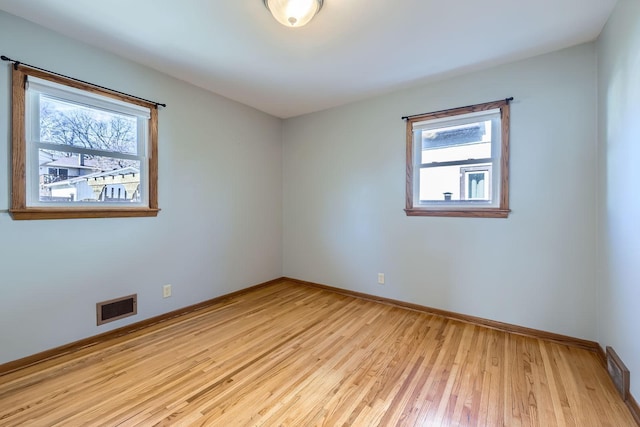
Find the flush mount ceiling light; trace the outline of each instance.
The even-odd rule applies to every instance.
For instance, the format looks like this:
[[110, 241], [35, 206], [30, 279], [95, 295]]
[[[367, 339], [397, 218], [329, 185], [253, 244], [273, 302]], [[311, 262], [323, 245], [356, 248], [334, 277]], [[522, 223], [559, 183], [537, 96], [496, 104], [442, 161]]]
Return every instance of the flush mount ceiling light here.
[[263, 0], [265, 6], [271, 13], [275, 19], [283, 25], [289, 27], [301, 27], [305, 25], [319, 12], [323, 5], [323, 0]]

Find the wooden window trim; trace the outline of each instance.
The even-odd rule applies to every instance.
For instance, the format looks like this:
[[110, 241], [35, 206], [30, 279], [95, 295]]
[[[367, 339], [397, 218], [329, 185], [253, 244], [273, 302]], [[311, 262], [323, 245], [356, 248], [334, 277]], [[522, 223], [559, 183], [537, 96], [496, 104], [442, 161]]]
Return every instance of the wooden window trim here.
[[[12, 192], [10, 214], [14, 220], [64, 219], [77, 218], [149, 217], [155, 217], [159, 211], [157, 194], [158, 166], [157, 156], [158, 150], [158, 116], [157, 105], [138, 99], [70, 79], [20, 65], [13, 68], [12, 75]], [[26, 153], [26, 130], [25, 126], [26, 102], [26, 82], [29, 75], [78, 89], [145, 107], [150, 109], [148, 150], [149, 154], [148, 161], [148, 206], [124, 207], [109, 206], [89, 207], [60, 206], [50, 207], [39, 206], [35, 207], [27, 206]]]
[[[510, 212], [509, 205], [509, 146], [510, 112], [509, 99], [490, 102], [408, 117], [406, 121], [406, 206], [404, 210], [407, 216], [467, 217], [484, 218], [507, 218]], [[500, 198], [498, 207], [480, 208], [471, 206], [459, 207], [448, 205], [442, 208], [434, 207], [415, 207], [413, 201], [414, 181], [413, 148], [413, 123], [430, 120], [477, 112], [493, 110], [500, 109], [501, 113], [501, 147], [500, 180]]]

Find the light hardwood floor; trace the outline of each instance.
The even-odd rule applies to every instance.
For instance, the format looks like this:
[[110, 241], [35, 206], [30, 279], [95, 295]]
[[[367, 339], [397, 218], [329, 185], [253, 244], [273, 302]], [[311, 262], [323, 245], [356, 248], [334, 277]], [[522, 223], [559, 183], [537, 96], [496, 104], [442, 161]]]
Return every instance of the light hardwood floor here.
[[251, 426], [396, 426], [636, 426], [629, 412], [615, 390], [596, 354], [584, 350], [480, 327], [398, 307], [368, 301], [283, 281], [227, 300], [210, 307], [89, 348], [0, 377], [0, 425], [67, 426], [150, 426], [154, 425]]

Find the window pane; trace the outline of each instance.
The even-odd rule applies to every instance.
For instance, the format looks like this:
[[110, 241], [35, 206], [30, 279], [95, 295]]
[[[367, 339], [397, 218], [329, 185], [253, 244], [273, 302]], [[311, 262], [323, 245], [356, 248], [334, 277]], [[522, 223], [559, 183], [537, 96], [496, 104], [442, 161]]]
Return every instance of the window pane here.
[[39, 149], [39, 201], [59, 203], [63, 202], [128, 203], [137, 203], [142, 201], [140, 181], [140, 161], [118, 159], [109, 157], [96, 156]]
[[40, 95], [40, 141], [44, 142], [107, 151], [138, 155], [137, 132], [137, 117], [130, 116], [63, 101], [46, 95]]
[[480, 163], [470, 167], [456, 165], [436, 167], [424, 167], [420, 169], [419, 194], [419, 198], [420, 202], [456, 201], [466, 201], [471, 200], [491, 202], [491, 175], [492, 165], [489, 163]]
[[422, 168], [420, 171], [420, 177], [419, 198], [421, 202], [430, 201], [460, 200], [460, 166], [446, 166], [444, 167]]
[[441, 162], [488, 158], [491, 158], [491, 121], [487, 120], [458, 126], [443, 127], [434, 129], [419, 130], [421, 142], [421, 163], [426, 164], [436, 162]]

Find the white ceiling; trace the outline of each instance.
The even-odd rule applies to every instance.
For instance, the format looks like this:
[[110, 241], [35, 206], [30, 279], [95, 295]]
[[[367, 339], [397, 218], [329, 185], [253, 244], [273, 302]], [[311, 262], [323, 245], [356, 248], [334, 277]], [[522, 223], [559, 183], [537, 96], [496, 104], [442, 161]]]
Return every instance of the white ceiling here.
[[0, 0], [0, 9], [159, 70], [176, 77], [279, 117], [285, 118], [316, 111], [439, 78], [539, 54], [593, 40], [598, 36], [617, 0], [325, 0], [323, 9], [309, 25], [297, 29], [285, 28], [275, 21], [259, 0]]

